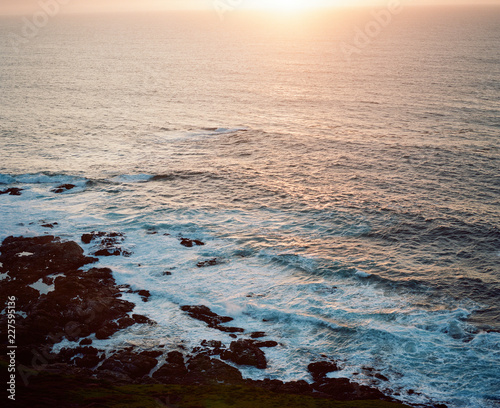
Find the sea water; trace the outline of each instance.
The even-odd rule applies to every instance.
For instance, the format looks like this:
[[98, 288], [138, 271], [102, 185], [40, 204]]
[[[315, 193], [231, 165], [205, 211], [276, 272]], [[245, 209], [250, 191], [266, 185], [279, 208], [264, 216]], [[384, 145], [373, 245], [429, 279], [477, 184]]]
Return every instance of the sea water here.
[[[0, 189], [22, 187], [22, 196], [0, 195], [0, 240], [10, 235], [34, 236], [48, 233], [80, 243], [89, 254], [93, 248], [80, 242], [80, 236], [91, 231], [117, 231], [127, 235], [122, 245], [132, 256], [100, 258], [99, 266], [112, 268], [117, 283], [152, 292], [147, 304], [137, 294], [123, 294], [137, 305], [135, 311], [158, 321], [158, 326], [134, 326], [94, 345], [109, 350], [132, 345], [139, 347], [195, 347], [204, 339], [232, 342], [229, 336], [183, 314], [179, 306], [203, 304], [219, 314], [235, 318], [231, 325], [264, 332], [280, 345], [266, 351], [268, 369], [241, 368], [245, 377], [311, 381], [306, 365], [327, 358], [337, 361], [342, 371], [331, 374], [376, 387], [405, 402], [429, 404], [440, 401], [452, 407], [496, 407], [500, 399], [500, 229], [499, 225], [500, 15], [497, 9], [416, 9], [408, 7], [362, 44], [355, 37], [375, 20], [372, 10], [294, 16], [242, 15], [235, 10], [220, 20], [216, 13], [56, 16], [25, 43], [14, 45], [11, 34], [21, 32], [22, 18], [2, 18], [0, 26]], [[206, 245], [187, 248], [180, 245], [179, 237], [202, 240]], [[77, 186], [59, 195], [50, 191], [65, 182]], [[199, 268], [196, 263], [217, 257], [218, 265]], [[388, 378], [388, 382], [370, 375], [371, 368]], [[41, 225], [58, 222], [50, 229]], [[55, 348], [71, 345], [67, 340]]]

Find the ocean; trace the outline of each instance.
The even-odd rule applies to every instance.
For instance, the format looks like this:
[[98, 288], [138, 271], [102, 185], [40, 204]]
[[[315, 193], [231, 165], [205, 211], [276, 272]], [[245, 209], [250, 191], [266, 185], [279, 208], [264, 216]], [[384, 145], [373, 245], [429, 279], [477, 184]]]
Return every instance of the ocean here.
[[[233, 317], [235, 326], [266, 333], [280, 345], [267, 351], [268, 369], [242, 368], [245, 377], [311, 381], [306, 366], [325, 357], [336, 360], [342, 369], [333, 375], [376, 387], [402, 401], [414, 404], [444, 403], [451, 407], [500, 407], [500, 154], [500, 17], [499, 8], [405, 8], [382, 24], [372, 9], [275, 16], [229, 10], [221, 21], [216, 12], [54, 16], [30, 38], [22, 37], [25, 20], [18, 16], [0, 19], [0, 189], [23, 188], [22, 196], [0, 195], [0, 237], [50, 234], [78, 242], [90, 254], [93, 245], [80, 243], [81, 234], [93, 231], [123, 232], [129, 257], [102, 257], [98, 265], [112, 268], [117, 283], [152, 292], [147, 304], [136, 293], [123, 296], [137, 304], [136, 311], [158, 321], [156, 326], [135, 325], [107, 340], [94, 340], [94, 346], [107, 350], [128, 347], [196, 347], [204, 338], [229, 344], [232, 338], [184, 314], [179, 306], [204, 304], [220, 315]], [[179, 244], [179, 237], [202, 240], [206, 245], [187, 248]], [[50, 190], [69, 182], [77, 187], [57, 195]], [[215, 258], [218, 264], [200, 269], [196, 263]], [[371, 368], [389, 380], [370, 376]], [[73, 344], [65, 339], [55, 349]]]

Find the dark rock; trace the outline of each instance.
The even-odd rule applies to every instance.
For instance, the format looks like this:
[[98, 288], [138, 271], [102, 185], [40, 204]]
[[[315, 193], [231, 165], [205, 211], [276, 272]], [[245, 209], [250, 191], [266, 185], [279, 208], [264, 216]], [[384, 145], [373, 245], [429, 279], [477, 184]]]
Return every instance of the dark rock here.
[[56, 222], [54, 223], [46, 223], [41, 225], [42, 227], [47, 228], [53, 228], [59, 224]]
[[20, 196], [21, 195], [21, 191], [23, 191], [23, 189], [17, 188], [8, 188], [8, 189], [1, 191], [0, 190], [0, 195], [7, 194], [11, 195]]
[[198, 240], [193, 240], [186, 238], [180, 238], [181, 242], [181, 246], [182, 245], [186, 247], [193, 247], [193, 245], [201, 246], [205, 245], [202, 241]]
[[124, 234], [117, 232], [110, 232], [92, 231], [91, 233], [83, 234], [81, 238], [83, 243], [88, 244], [95, 242], [94, 248], [95, 248], [93, 255], [98, 256], [118, 256], [122, 255], [127, 257], [131, 255], [131, 252], [125, 250], [120, 247], [119, 248], [119, 244], [124, 241]]
[[117, 321], [119, 328], [120, 329], [124, 329], [133, 325], [137, 323], [134, 319], [128, 316], [126, 316], [121, 318]]
[[62, 192], [70, 190], [76, 187], [76, 185], [70, 184], [63, 184], [51, 190], [52, 192], [57, 193], [62, 193]]
[[278, 346], [278, 343], [275, 341], [264, 341], [260, 342], [256, 342], [255, 345], [260, 348], [262, 347], [266, 348], [270, 348]]
[[[74, 242], [61, 242], [52, 235], [33, 238], [13, 237], [6, 238], [0, 248], [0, 260], [3, 269], [8, 271], [8, 278], [3, 280], [0, 289], [0, 302], [5, 302], [9, 296], [16, 296], [16, 310], [26, 313], [27, 317], [16, 321], [16, 339], [18, 363], [30, 366], [33, 359], [32, 350], [42, 351], [65, 338], [72, 341], [77, 341], [94, 333], [101, 339], [113, 334], [119, 328], [117, 324], [111, 322], [126, 316], [135, 306], [131, 303], [117, 298], [120, 292], [116, 286], [110, 270], [106, 268], [92, 268], [85, 272], [77, 269], [97, 259], [83, 256], [83, 250]], [[29, 286], [40, 279], [49, 282], [52, 278], [54, 287], [52, 291], [44, 295]], [[0, 314], [0, 324], [4, 324], [6, 316]], [[50, 275], [61, 274], [54, 280]], [[90, 361], [81, 364], [90, 365]]]
[[86, 339], [82, 339], [79, 344], [80, 346], [91, 345], [93, 341], [89, 338], [84, 338]]
[[246, 380], [247, 384], [259, 387], [272, 392], [290, 394], [309, 395], [313, 393], [313, 389], [307, 382], [302, 380], [298, 381], [294, 381], [285, 383], [283, 381], [279, 380], [263, 379], [265, 380]]
[[185, 382], [185, 378], [188, 373], [184, 360], [183, 354], [177, 351], [173, 351], [169, 353], [168, 352], [165, 364], [161, 367], [153, 374], [153, 378], [166, 384], [181, 384]]
[[377, 373], [373, 376], [376, 378], [383, 381], [389, 381], [389, 379], [385, 376], [380, 373]]
[[308, 370], [311, 374], [314, 382], [322, 381], [329, 372], [339, 371], [339, 369], [336, 363], [327, 361], [323, 361], [312, 363], [308, 365]]
[[186, 305], [181, 307], [181, 311], [182, 310], [188, 313], [190, 317], [205, 322], [209, 327], [217, 329], [224, 332], [234, 333], [235, 332], [244, 332], [244, 329], [235, 327], [228, 327], [220, 325], [226, 323], [233, 320], [233, 318], [225, 316], [220, 316], [213, 312], [207, 307], [203, 305], [191, 306]]
[[102, 249], [95, 252], [94, 253], [93, 255], [98, 256], [118, 256], [122, 254], [122, 253], [121, 249], [115, 248], [116, 249], [112, 249], [104, 248], [106, 249]]
[[217, 265], [218, 263], [216, 258], [213, 258], [213, 259], [205, 261], [202, 261], [197, 263], [197, 267], [204, 267]]
[[163, 272], [163, 275], [166, 276], [171, 276], [172, 274], [172, 272], [168, 271]]
[[116, 323], [112, 322], [108, 322], [106, 325], [97, 330], [95, 334], [96, 338], [100, 340], [109, 338], [120, 329], [119, 325]]
[[267, 335], [265, 334], [267, 333], [259, 331], [261, 332], [254, 332], [250, 334], [250, 337], [254, 339], [264, 337]]
[[223, 345], [221, 341], [209, 340], [211, 341], [205, 340], [204, 339], [201, 343], [201, 347], [197, 347], [193, 350], [193, 354], [198, 353], [211, 356], [214, 355], [221, 355], [222, 352], [226, 349], [224, 345]]
[[136, 292], [142, 297], [143, 302], [147, 302], [149, 299], [151, 295], [149, 291], [145, 290], [140, 290]]
[[247, 365], [254, 366], [260, 369], [264, 369], [267, 367], [267, 363], [264, 352], [257, 346], [253, 340], [241, 339], [236, 341], [231, 342], [230, 348], [222, 353], [221, 357], [226, 360], [229, 360], [239, 365]]
[[211, 327], [224, 323], [228, 322], [233, 320], [233, 318], [224, 316], [220, 316], [210, 310], [207, 306], [202, 305], [192, 306], [186, 305], [181, 307], [181, 310], [187, 312], [189, 316], [195, 319], [203, 321]]
[[133, 379], [140, 379], [148, 374], [158, 363], [156, 358], [150, 356], [147, 351], [138, 354], [128, 350], [124, 350], [117, 353], [111, 357], [105, 360], [103, 364], [99, 368], [99, 370], [107, 370], [124, 374]]
[[315, 383], [312, 385], [315, 390], [326, 394], [337, 400], [371, 400], [388, 399], [379, 390], [369, 387], [350, 382], [348, 378], [338, 378], [334, 379], [324, 379], [319, 383]]
[[132, 317], [136, 323], [141, 324], [146, 324], [155, 325], [156, 323], [156, 322], [143, 315], [133, 314]]
[[215, 383], [238, 384], [243, 382], [241, 373], [235, 368], [217, 359], [213, 359], [204, 355], [198, 355], [189, 360], [187, 366], [189, 373], [186, 377], [186, 382], [189, 384], [210, 384]]
[[243, 333], [244, 331], [244, 329], [242, 328], [227, 326], [226, 326], [217, 325], [212, 327], [223, 332], [230, 333]]

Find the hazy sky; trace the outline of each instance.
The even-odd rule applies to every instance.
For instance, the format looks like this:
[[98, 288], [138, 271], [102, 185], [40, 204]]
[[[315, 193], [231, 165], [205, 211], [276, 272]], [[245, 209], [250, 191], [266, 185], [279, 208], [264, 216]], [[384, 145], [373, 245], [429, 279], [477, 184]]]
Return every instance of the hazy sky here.
[[43, 4], [56, 4], [63, 12], [90, 11], [119, 11], [173, 9], [214, 9], [217, 4], [222, 5], [236, 4], [236, 8], [257, 8], [262, 5], [277, 8], [286, 8], [287, 4], [297, 8], [313, 4], [321, 6], [385, 6], [392, 1], [399, 1], [403, 4], [461, 4], [491, 4], [500, 5], [500, 0], [0, 0], [0, 14], [23, 13], [31, 13], [41, 9]]

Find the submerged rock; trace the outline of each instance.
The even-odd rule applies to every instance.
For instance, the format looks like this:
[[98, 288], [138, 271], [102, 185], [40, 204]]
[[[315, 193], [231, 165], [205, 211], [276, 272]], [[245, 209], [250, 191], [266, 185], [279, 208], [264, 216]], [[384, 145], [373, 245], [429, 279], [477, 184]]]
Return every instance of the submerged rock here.
[[76, 187], [76, 185], [70, 184], [63, 184], [51, 190], [52, 192], [57, 193], [62, 193], [62, 192], [70, 190]]
[[193, 240], [186, 238], [180, 238], [181, 242], [181, 246], [182, 245], [186, 247], [193, 247], [194, 245], [198, 246], [202, 246], [206, 244], [199, 240]]
[[205, 261], [202, 261], [197, 263], [197, 267], [201, 267], [214, 266], [218, 264], [217, 259], [215, 258]]
[[18, 196], [23, 195], [20, 193], [24, 190], [20, 188], [8, 188], [8, 189], [1, 191], [0, 190], [0, 195], [6, 194]]
[[86, 244], [95, 243], [94, 247], [94, 251], [93, 255], [98, 256], [118, 256], [122, 255], [128, 257], [133, 254], [129, 251], [125, 250], [119, 246], [124, 240], [125, 235], [123, 233], [115, 232], [109, 232], [93, 231], [90, 233], [83, 234], [81, 238], [82, 242]]

